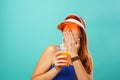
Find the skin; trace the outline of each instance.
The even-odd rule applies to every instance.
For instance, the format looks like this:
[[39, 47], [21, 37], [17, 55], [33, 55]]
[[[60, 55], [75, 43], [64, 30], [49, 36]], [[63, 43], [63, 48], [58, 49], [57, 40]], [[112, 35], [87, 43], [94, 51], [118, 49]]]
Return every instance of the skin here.
[[[68, 61], [62, 58], [66, 58], [68, 56], [62, 55], [63, 56], [58, 56], [60, 52], [57, 52], [56, 46], [52, 45], [48, 47], [47, 47], [45, 51], [43, 53], [39, 60], [32, 76], [31, 80], [51, 80], [61, 71], [62, 67], [62, 66], [66, 66], [67, 65], [69, 61]], [[81, 34], [80, 30], [72, 30], [68, 29], [68, 30], [63, 31], [64, 43], [65, 45], [70, 47], [69, 51], [71, 58], [73, 57], [78, 56], [78, 51], [80, 47], [80, 40]], [[80, 60], [77, 60], [73, 62], [70, 61], [70, 65], [71, 63], [74, 67], [76, 75], [77, 80], [92, 80], [91, 75], [86, 72]], [[55, 64], [54, 65], [56, 66], [50, 70], [49, 69], [51, 65]]]

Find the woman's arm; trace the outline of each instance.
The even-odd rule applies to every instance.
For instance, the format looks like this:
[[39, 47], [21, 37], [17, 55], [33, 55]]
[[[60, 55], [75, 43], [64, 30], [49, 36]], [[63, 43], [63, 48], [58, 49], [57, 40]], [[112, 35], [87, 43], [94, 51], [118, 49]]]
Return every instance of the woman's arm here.
[[[78, 80], [92, 80], [92, 74], [90, 75], [87, 73], [82, 64], [80, 60], [77, 60], [73, 62], [73, 64], [76, 74]], [[78, 56], [78, 55], [74, 53], [70, 56], [73, 57]]]
[[33, 76], [31, 80], [51, 80], [59, 73], [60, 69], [57, 69], [55, 66], [54, 68], [43, 74], [40, 74]]
[[54, 56], [56, 52], [56, 46], [49, 46], [43, 53], [40, 59], [37, 64], [33, 74], [31, 80], [51, 80], [59, 73], [60, 69], [55, 67], [50, 70], [49, 69], [52, 63]]
[[[65, 43], [68, 44], [69, 48], [69, 50], [71, 57], [72, 58], [76, 56], [78, 56], [78, 51], [80, 47], [80, 42], [79, 38], [76, 42], [73, 36], [71, 31], [66, 31], [68, 32], [63, 32], [64, 37], [65, 39]], [[80, 80], [92, 80], [91, 76], [87, 73], [82, 64], [80, 60], [77, 60], [73, 62], [73, 64], [76, 74], [77, 79]]]

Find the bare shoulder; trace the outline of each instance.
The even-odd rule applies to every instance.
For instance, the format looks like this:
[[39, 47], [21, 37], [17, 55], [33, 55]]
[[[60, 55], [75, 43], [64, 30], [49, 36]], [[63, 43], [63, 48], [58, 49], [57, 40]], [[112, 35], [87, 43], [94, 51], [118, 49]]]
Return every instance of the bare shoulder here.
[[57, 46], [55, 45], [50, 45], [45, 49], [44, 53], [48, 52], [46, 53], [49, 55], [50, 54], [54, 54], [57, 50]]
[[47, 59], [52, 60], [53, 59], [55, 54], [57, 50], [57, 46], [55, 45], [49, 45], [43, 52], [41, 56], [40, 60], [42, 59], [49, 60]]
[[56, 51], [57, 47], [56, 45], [49, 45], [47, 48], [47, 50], [54, 51]]
[[33, 74], [32, 77], [33, 78], [37, 76], [38, 75], [40, 75], [48, 71], [48, 70], [53, 62], [54, 56], [57, 50], [57, 47], [55, 45], [51, 45], [47, 47], [44, 51], [40, 57], [40, 59], [39, 59]]

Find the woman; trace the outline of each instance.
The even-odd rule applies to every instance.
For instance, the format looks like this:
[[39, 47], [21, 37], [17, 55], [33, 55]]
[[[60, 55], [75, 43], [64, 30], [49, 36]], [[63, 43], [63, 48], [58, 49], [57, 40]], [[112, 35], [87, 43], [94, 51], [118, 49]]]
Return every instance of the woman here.
[[[64, 38], [64, 44], [67, 48], [69, 47], [68, 51], [70, 55], [70, 62], [66, 59], [64, 59], [68, 57], [64, 55], [61, 56], [61, 55], [58, 56], [57, 46], [55, 45], [51, 45], [47, 47], [41, 56], [40, 60], [39, 60], [37, 65], [32, 76], [31, 80], [92, 80], [93, 71], [93, 67], [92, 58], [88, 50], [87, 42], [87, 38], [85, 28], [86, 28], [85, 23], [82, 18], [79, 17], [73, 14], [72, 15], [68, 15], [65, 19], [66, 20], [58, 25], [58, 29], [61, 30]], [[69, 62], [69, 64], [71, 65], [67, 66]]]

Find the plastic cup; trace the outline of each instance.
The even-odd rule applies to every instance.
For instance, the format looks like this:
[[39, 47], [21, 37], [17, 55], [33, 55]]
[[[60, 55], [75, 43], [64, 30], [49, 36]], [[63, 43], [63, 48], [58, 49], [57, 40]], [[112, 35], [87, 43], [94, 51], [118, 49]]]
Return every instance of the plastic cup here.
[[68, 62], [67, 66], [71, 65], [70, 64], [70, 55], [67, 49], [67, 48], [64, 47], [64, 44], [60, 44], [58, 47], [58, 51], [60, 52], [58, 56], [66, 56], [68, 57], [62, 59], [69, 61]]

